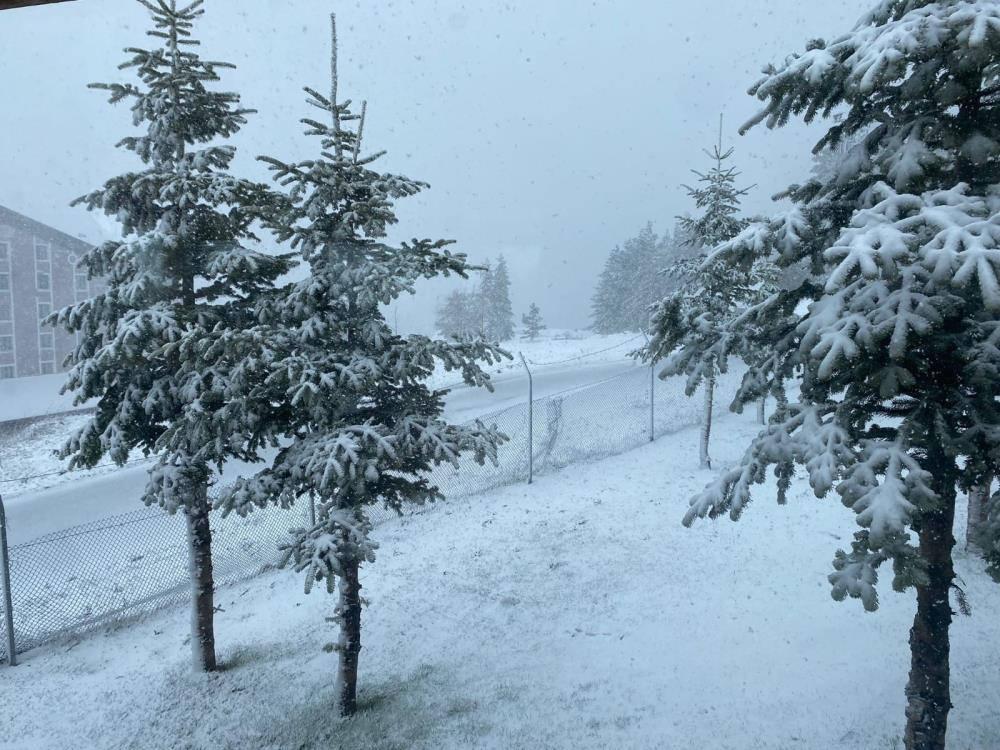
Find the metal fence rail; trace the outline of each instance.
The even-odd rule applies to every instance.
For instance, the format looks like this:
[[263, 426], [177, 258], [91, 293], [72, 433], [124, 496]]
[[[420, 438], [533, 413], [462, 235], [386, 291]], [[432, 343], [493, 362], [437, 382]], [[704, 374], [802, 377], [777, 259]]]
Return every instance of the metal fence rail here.
[[[19, 653], [56, 638], [78, 635], [96, 627], [139, 616], [165, 606], [189, 602], [190, 590], [185, 520], [179, 515], [171, 516], [152, 507], [70, 528], [9, 548], [14, 652]], [[652, 381], [648, 368], [638, 368], [607, 381], [540, 398], [478, 418], [487, 424], [494, 424], [511, 438], [499, 451], [499, 464], [480, 466], [470, 459], [463, 459], [457, 469], [451, 465], [435, 468], [430, 477], [446, 497], [461, 497], [528, 480], [530, 463], [536, 476], [576, 463], [623, 453], [658, 437], [699, 423], [701, 400], [684, 397], [682, 380]], [[304, 503], [289, 510], [263, 510], [244, 518], [215, 516], [212, 522], [215, 581], [221, 586], [252, 577], [279, 562], [278, 546], [290, 529], [308, 523], [308, 506]], [[722, 394], [733, 393], [738, 376], [728, 373], [718, 385]], [[393, 515], [379, 506], [369, 510], [375, 523]], [[0, 639], [0, 658], [9, 658], [8, 638]]]

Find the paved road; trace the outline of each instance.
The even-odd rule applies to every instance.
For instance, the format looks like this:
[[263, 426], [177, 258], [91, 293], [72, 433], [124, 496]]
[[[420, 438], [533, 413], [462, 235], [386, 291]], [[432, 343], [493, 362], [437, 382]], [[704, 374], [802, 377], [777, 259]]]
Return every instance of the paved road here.
[[[473, 419], [478, 416], [510, 407], [528, 401], [528, 379], [525, 372], [497, 376], [493, 381], [494, 389], [492, 394], [483, 389], [461, 386], [452, 390], [447, 399], [445, 414], [448, 419], [460, 422]], [[538, 369], [533, 372], [534, 394], [535, 399], [573, 389], [584, 387], [631, 371], [637, 366], [626, 361], [596, 363], [588, 365], [581, 363]]]
[[[108, 474], [86, 478], [74, 478], [61, 485], [37, 493], [20, 495], [6, 501], [9, 540], [11, 544], [19, 544], [62, 529], [143, 508], [138, 499], [145, 484], [147, 467], [139, 463]], [[528, 381], [525, 373], [511, 373], [496, 377], [493, 394], [483, 389], [461, 386], [454, 389], [447, 398], [446, 415], [450, 420], [461, 422], [526, 401], [528, 397]], [[579, 362], [539, 369], [534, 375], [534, 392], [536, 398], [586, 386], [629, 371], [637, 366], [626, 361], [587, 364]], [[254, 469], [250, 466], [236, 461], [227, 465], [224, 478], [233, 478]]]

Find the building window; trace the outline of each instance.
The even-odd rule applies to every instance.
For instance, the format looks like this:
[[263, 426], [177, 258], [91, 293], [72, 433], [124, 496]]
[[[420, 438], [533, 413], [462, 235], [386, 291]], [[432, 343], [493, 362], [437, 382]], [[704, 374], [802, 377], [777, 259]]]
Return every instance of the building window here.
[[[11, 281], [12, 263], [12, 255], [10, 244], [5, 241], [0, 241], [0, 320], [3, 324], [3, 334], [13, 333], [13, 293]], [[13, 337], [10, 336], [10, 348], [2, 351], [14, 352]]]
[[13, 365], [0, 365], [0, 379], [11, 379], [15, 377], [15, 369]]
[[0, 353], [6, 353], [13, 352], [13, 335], [4, 335], [0, 337]]
[[40, 242], [36, 239], [34, 245], [34, 255], [36, 282], [36, 293], [38, 320], [38, 334], [39, 368], [42, 374], [50, 374], [55, 372], [56, 353], [54, 343], [54, 333], [50, 330], [43, 330], [41, 322], [51, 314], [53, 305], [51, 248], [49, 244]]

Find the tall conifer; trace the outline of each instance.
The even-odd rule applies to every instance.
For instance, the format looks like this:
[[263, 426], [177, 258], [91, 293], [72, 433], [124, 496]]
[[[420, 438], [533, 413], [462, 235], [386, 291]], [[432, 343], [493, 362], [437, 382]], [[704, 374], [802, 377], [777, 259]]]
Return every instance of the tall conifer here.
[[286, 547], [287, 560], [306, 577], [306, 591], [320, 581], [330, 593], [340, 590], [334, 618], [338, 627], [336, 694], [338, 712], [348, 716], [356, 710], [359, 654], [361, 649], [361, 566], [374, 560], [376, 549], [368, 510], [377, 503], [395, 510], [441, 497], [428, 472], [440, 464], [456, 465], [465, 454], [477, 462], [493, 461], [504, 437], [493, 427], [451, 425], [442, 419], [444, 393], [426, 384], [439, 362], [447, 370], [459, 370], [469, 385], [490, 387], [489, 376], [478, 366], [508, 355], [486, 342], [450, 342], [392, 332], [381, 310], [420, 280], [470, 272], [465, 256], [446, 250], [451, 241], [420, 239], [394, 246], [385, 243], [386, 227], [397, 222], [393, 202], [424, 190], [428, 185], [397, 175], [377, 172], [371, 167], [385, 152], [362, 153], [362, 138], [366, 112], [337, 97], [336, 28], [333, 24], [332, 90], [328, 97], [307, 87], [308, 104], [320, 111], [323, 120], [306, 118], [307, 134], [318, 139], [315, 158], [294, 164], [263, 156], [288, 195], [283, 208], [267, 218], [279, 241], [290, 245], [309, 272], [304, 279], [283, 288], [257, 311], [267, 333], [269, 373], [266, 382], [274, 422], [260, 429], [281, 432], [276, 457], [255, 475], [240, 479], [222, 493], [218, 502], [228, 511], [243, 513], [268, 505], [284, 507], [308, 497], [315, 501], [315, 522], [294, 531]]
[[123, 138], [118, 145], [138, 157], [140, 170], [119, 175], [76, 202], [113, 217], [122, 224], [122, 239], [105, 242], [82, 258], [90, 276], [104, 279], [108, 290], [56, 313], [52, 320], [79, 336], [64, 390], [75, 391], [78, 404], [95, 398], [97, 411], [61, 450], [72, 467], [94, 467], [105, 455], [123, 465], [135, 449], [157, 457], [142, 498], [145, 503], [185, 514], [190, 542], [195, 611], [192, 643], [197, 664], [208, 671], [215, 668], [213, 581], [208, 485], [231, 456], [251, 460], [256, 456], [248, 440], [255, 418], [243, 353], [253, 348], [254, 305], [288, 267], [288, 261], [251, 250], [253, 218], [274, 202], [267, 188], [233, 176], [228, 170], [236, 150], [223, 142], [239, 130], [250, 111], [241, 107], [238, 94], [212, 90], [220, 69], [234, 66], [200, 59], [191, 32], [202, 11], [202, 0], [179, 6], [174, 0], [138, 0], [150, 11], [154, 28], [146, 33], [161, 45], [150, 49], [130, 48], [122, 69], [135, 71], [138, 82], [92, 85], [109, 92], [111, 103], [131, 102], [132, 120], [141, 133]]
[[[904, 740], [906, 750], [944, 750], [950, 707], [950, 596], [955, 585], [953, 524], [958, 490], [984, 486], [1000, 459], [1000, 408], [995, 397], [1000, 351], [1000, 4], [975, 0], [881, 0], [851, 30], [829, 41], [817, 40], [766, 73], [751, 90], [766, 106], [745, 128], [764, 122], [773, 128], [800, 114], [807, 121], [839, 111], [845, 116], [829, 125], [816, 148], [840, 155], [829, 166], [829, 178], [791, 186], [792, 209], [770, 220], [755, 223], [715, 253], [719, 262], [748, 254], [776, 259], [782, 268], [777, 290], [732, 323], [730, 341], [752, 334], [768, 342], [772, 353], [750, 368], [734, 407], [769, 393], [796, 392], [753, 442], [741, 464], [727, 471], [693, 500], [685, 521], [726, 513], [738, 519], [749, 502], [751, 488], [775, 468], [780, 501], [784, 501], [796, 466], [802, 466], [817, 497], [835, 490], [860, 527], [849, 550], [837, 551], [830, 580], [835, 599], [858, 598], [867, 610], [877, 609], [879, 572], [891, 563], [893, 589], [916, 591]], [[994, 560], [1000, 563], [1000, 499], [993, 497], [981, 541]]]

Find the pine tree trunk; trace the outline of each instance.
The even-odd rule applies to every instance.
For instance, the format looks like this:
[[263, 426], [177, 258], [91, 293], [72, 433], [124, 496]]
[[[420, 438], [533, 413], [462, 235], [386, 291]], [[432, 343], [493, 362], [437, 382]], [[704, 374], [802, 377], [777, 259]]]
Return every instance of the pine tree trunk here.
[[709, 443], [712, 421], [713, 400], [714, 396], [715, 377], [713, 375], [705, 379], [704, 390], [704, 411], [702, 423], [700, 446], [700, 468], [711, 468], [711, 460], [709, 456]]
[[758, 420], [761, 425], [766, 425], [766, 396], [763, 396], [758, 403]]
[[192, 644], [194, 661], [197, 668], [204, 671], [213, 671], [217, 668], [214, 632], [214, 585], [212, 551], [211, 547], [212, 541], [206, 483], [200, 483], [193, 491], [196, 495], [187, 511], [187, 519], [192, 586], [193, 591]]
[[341, 622], [341, 633], [337, 684], [338, 706], [341, 716], [345, 717], [353, 715], [358, 707], [356, 699], [359, 656], [361, 648], [361, 607], [359, 573], [359, 565], [357, 561], [345, 561], [343, 565], [343, 576], [341, 581], [338, 611]]
[[928, 467], [935, 476], [935, 490], [939, 496], [941, 505], [934, 511], [919, 518], [919, 553], [927, 566], [928, 583], [917, 587], [917, 610], [910, 633], [911, 667], [906, 693], [908, 703], [906, 711], [907, 722], [904, 738], [906, 750], [944, 750], [948, 716], [950, 709], [949, 629], [952, 617], [949, 597], [954, 575], [952, 551], [954, 545], [953, 528], [956, 495], [954, 469], [948, 467], [949, 460], [943, 456]]
[[966, 534], [966, 550], [977, 546], [976, 540], [980, 529], [986, 518], [988, 503], [991, 493], [991, 488], [993, 477], [989, 476], [981, 485], [971, 488], [968, 494], [968, 512]]

